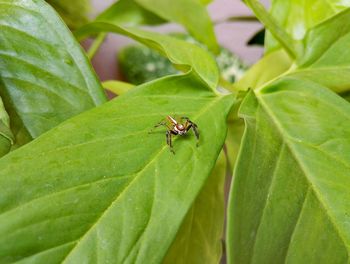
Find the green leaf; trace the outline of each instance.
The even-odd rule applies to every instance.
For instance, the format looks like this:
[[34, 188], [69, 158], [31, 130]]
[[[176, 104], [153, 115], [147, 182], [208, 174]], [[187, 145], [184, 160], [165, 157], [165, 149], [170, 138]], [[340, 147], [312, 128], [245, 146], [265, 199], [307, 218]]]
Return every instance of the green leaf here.
[[69, 0], [46, 0], [51, 6], [55, 8], [65, 22], [71, 29], [75, 29], [87, 23], [89, 19], [88, 18], [88, 13], [89, 13], [91, 9], [91, 5], [90, 0], [77, 0], [73, 1]]
[[[26, 263], [88, 263], [160, 263], [174, 239], [188, 211], [207, 179], [222, 148], [226, 133], [226, 116], [234, 101], [233, 96], [218, 96], [191, 75], [169, 77], [140, 86], [102, 106], [91, 110], [69, 120], [49, 131], [36, 140], [0, 159], [0, 185], [2, 189], [0, 199], [0, 262], [13, 262], [21, 260]], [[192, 131], [185, 137], [175, 137], [174, 142], [175, 155], [171, 153], [166, 143], [165, 130], [161, 129], [149, 134], [150, 129], [168, 114], [179, 116], [187, 116], [198, 125], [200, 132], [200, 139], [198, 148]]]
[[224, 196], [224, 188], [226, 172], [226, 158], [223, 150], [219, 156], [216, 164], [212, 172], [188, 213], [180, 229], [174, 242], [162, 263], [164, 264], [211, 263], [219, 263], [222, 255], [222, 238], [224, 226], [225, 205]]
[[252, 10], [256, 16], [264, 25], [279, 42], [290, 56], [295, 59], [300, 53], [298, 45], [291, 37], [278, 23], [273, 16], [271, 16], [265, 8], [260, 2], [259, 0], [244, 0], [247, 4]]
[[350, 53], [346, 48], [350, 43], [350, 8], [349, 8], [328, 20], [311, 29], [306, 36], [304, 43], [304, 52], [298, 61], [298, 68], [290, 74], [295, 77], [308, 79], [328, 87], [338, 93], [344, 92], [350, 90]]
[[[331, 17], [345, 8], [350, 7], [350, 3], [348, 1], [338, 0], [319, 0], [315, 1], [303, 0], [272, 0], [270, 13], [279, 24], [281, 26], [296, 40], [302, 40], [307, 32], [308, 30], [325, 20]], [[265, 48], [267, 52], [281, 48], [279, 42], [274, 39], [269, 31], [267, 35]]]
[[184, 26], [196, 39], [205, 44], [213, 51], [218, 54], [219, 50], [219, 47], [217, 43], [212, 22], [206, 10], [205, 4], [211, 2], [207, 0], [179, 0], [175, 1], [169, 0], [120, 0], [114, 4], [97, 17], [95, 21], [110, 23], [117, 25], [124, 25], [131, 26], [147, 24], [152, 25], [160, 24], [169, 21], [178, 23]]
[[134, 0], [119, 0], [108, 8], [97, 17], [95, 21], [107, 22], [116, 24], [129, 25], [153, 25], [160, 24], [165, 22], [165, 20], [144, 8], [140, 5]]
[[188, 71], [192, 71], [208, 84], [213, 90], [216, 90], [219, 78], [219, 71], [213, 56], [203, 49], [194, 44], [172, 37], [153, 32], [144, 31], [136, 28], [117, 25], [105, 22], [94, 22], [82, 27], [75, 33], [77, 38], [82, 39], [87, 36], [100, 32], [114, 32], [128, 36], [156, 50], [165, 56], [179, 69], [186, 72]]
[[128, 92], [133, 88], [134, 88], [134, 85], [132, 84], [120, 81], [116, 81], [115, 80], [111, 81], [106, 81], [102, 83], [103, 87], [107, 90], [117, 95], [122, 95]]
[[350, 85], [350, 53], [343, 49], [350, 44], [350, 8], [343, 11], [320, 24], [309, 30], [303, 42], [303, 51], [296, 62], [292, 65], [292, 61], [287, 57], [281, 49], [269, 53], [248, 71], [247, 73], [238, 83], [234, 84], [234, 88], [239, 90], [246, 89], [250, 87], [255, 88], [261, 86], [268, 81], [282, 74], [302, 79], [311, 80], [329, 88], [338, 93], [343, 93], [349, 91]]
[[167, 20], [178, 23], [184, 26], [188, 31], [192, 35], [200, 42], [206, 44], [210, 50], [211, 50], [215, 53], [219, 53], [219, 48], [214, 31], [213, 25], [210, 18], [205, 6], [198, 0], [134, 0], [139, 4], [150, 11]]
[[288, 78], [284, 78], [268, 85], [264, 88], [249, 94], [243, 103], [240, 111], [246, 122], [246, 129], [238, 164], [235, 170], [233, 190], [231, 189], [228, 222], [228, 263], [347, 263], [349, 257], [350, 231], [350, 158], [349, 154], [350, 150], [350, 104], [328, 89], [312, 82]]
[[104, 92], [81, 48], [69, 31], [51, 7], [43, 1], [0, 0], [0, 25], [1, 29], [0, 40], [0, 94], [11, 119], [11, 128], [16, 137], [16, 144], [21, 145], [40, 135], [68, 118], [101, 104], [106, 101]]
[[[133, 0], [119, 0], [108, 8], [97, 17], [95, 21], [111, 23], [121, 25], [135, 26], [136, 25], [156, 25], [161, 24], [166, 22], [165, 20], [159, 17], [141, 6]], [[105, 39], [107, 33], [100, 33], [90, 47], [88, 52], [88, 56], [90, 60], [92, 59], [99, 48]]]

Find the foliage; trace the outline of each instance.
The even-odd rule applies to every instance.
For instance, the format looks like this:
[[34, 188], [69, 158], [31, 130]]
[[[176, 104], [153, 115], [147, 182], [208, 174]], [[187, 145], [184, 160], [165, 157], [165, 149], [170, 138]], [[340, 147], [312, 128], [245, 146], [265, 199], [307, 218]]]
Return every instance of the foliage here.
[[77, 0], [73, 1], [69, 0], [45, 0], [54, 8], [55, 8], [67, 25], [72, 29], [76, 29], [85, 24], [89, 21], [88, 17], [88, 13], [89, 13], [91, 9], [91, 5], [90, 0]]
[[118, 65], [121, 73], [127, 82], [134, 84], [140, 84], [151, 81], [164, 76], [179, 73], [179, 71], [175, 69], [171, 63], [168, 59], [161, 55], [156, 51], [143, 45], [136, 44], [132, 44], [123, 48], [118, 54]]
[[16, 140], [14, 147], [18, 147], [39, 136], [69, 118], [103, 103], [107, 100], [97, 79], [80, 47], [73, 38], [71, 34], [53, 10], [43, 3], [38, 4], [42, 12], [38, 12], [38, 6], [28, 1], [1, 1], [0, 22], [2, 30], [0, 36], [0, 95], [11, 118], [11, 128]]
[[[218, 263], [225, 248], [228, 263], [347, 263], [349, 258], [350, 230], [350, 132], [349, 77], [350, 9], [341, 1], [318, 1], [314, 7], [308, 1], [296, 0], [272, 1], [271, 14], [256, 0], [245, 0], [268, 30], [265, 44], [267, 53], [237, 82], [224, 87], [212, 52], [217, 51], [216, 39], [205, 5], [207, 0], [165, 1], [149, 0], [117, 1], [92, 22], [79, 28], [74, 34], [78, 39], [107, 32], [122, 34], [142, 43], [167, 58], [179, 72], [137, 86], [113, 80], [103, 83], [103, 87], [120, 95], [108, 102], [84, 52], [53, 9], [42, 0], [0, 0], [0, 140], [0, 253], [0, 263]], [[200, 139], [198, 147], [192, 131], [183, 136], [173, 137], [175, 155], [170, 152], [165, 139], [165, 129], [151, 129], [168, 115], [187, 116], [200, 127]], [[191, 43], [146, 29], [142, 25], [158, 25], [170, 21], [179, 23], [203, 44]], [[233, 173], [226, 223], [226, 246], [222, 246], [225, 212], [224, 208], [225, 178], [228, 170]], [[296, 28], [304, 33], [296, 35]], [[105, 38], [99, 35], [99, 43]]]

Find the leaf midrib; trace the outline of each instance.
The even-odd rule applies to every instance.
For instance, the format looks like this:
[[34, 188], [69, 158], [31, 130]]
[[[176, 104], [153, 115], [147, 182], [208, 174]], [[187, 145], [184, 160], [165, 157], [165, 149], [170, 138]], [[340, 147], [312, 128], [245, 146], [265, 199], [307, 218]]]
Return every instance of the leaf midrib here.
[[272, 191], [275, 186], [276, 182], [277, 173], [280, 166], [283, 154], [283, 151], [285, 147], [285, 143], [282, 143], [279, 151], [279, 155], [277, 160], [275, 163], [274, 167], [273, 174], [271, 177], [270, 183], [268, 188], [266, 198], [264, 203], [264, 207], [262, 211], [258, 226], [256, 230], [256, 234], [254, 239], [253, 252], [252, 256], [251, 257], [251, 263], [253, 263], [254, 258], [256, 250], [257, 244], [257, 240], [260, 228], [261, 228], [262, 220], [264, 219], [268, 205], [270, 204], [269, 195]]
[[56, 246], [51, 247], [42, 251], [36, 253], [32, 255], [24, 257], [24, 258], [17, 260], [11, 263], [13, 263], [13, 264], [17, 263], [21, 263], [21, 264], [25, 263], [25, 261], [38, 256], [40, 257], [41, 254], [44, 254], [54, 250], [56, 250], [60, 248], [64, 247], [71, 244], [74, 245], [74, 243], [77, 241], [75, 240], [71, 241], [69, 241]]
[[307, 202], [308, 197], [310, 194], [310, 192], [311, 186], [308, 186], [303, 203], [299, 212], [299, 214], [296, 222], [295, 223], [292, 234], [291, 233], [287, 249], [284, 256], [284, 262], [285, 264], [287, 260], [289, 255], [290, 249], [291, 244], [294, 239], [294, 238], [296, 235], [296, 231], [298, 227], [301, 220], [301, 216], [302, 216], [304, 209], [305, 211], [305, 206]]
[[345, 65], [329, 66], [325, 66], [319, 65], [321, 66], [316, 65], [312, 64], [314, 65], [310, 65], [309, 68], [299, 68], [291, 72], [287, 75], [285, 76], [297, 74], [299, 73], [310, 72], [331, 71], [329, 72], [335, 71], [339, 71], [339, 69], [343, 70], [348, 69], [350, 69], [350, 65]]

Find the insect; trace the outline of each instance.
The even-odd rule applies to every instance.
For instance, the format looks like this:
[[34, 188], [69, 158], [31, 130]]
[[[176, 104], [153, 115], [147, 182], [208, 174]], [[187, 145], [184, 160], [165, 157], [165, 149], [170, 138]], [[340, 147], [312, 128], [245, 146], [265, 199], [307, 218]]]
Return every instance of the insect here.
[[163, 126], [167, 128], [166, 135], [166, 141], [170, 148], [170, 150], [174, 155], [175, 153], [174, 149], [173, 151], [172, 136], [180, 135], [182, 136], [188, 133], [188, 131], [192, 128], [197, 140], [197, 146], [198, 148], [199, 138], [199, 131], [197, 125], [191, 121], [188, 117], [181, 117], [179, 122], [174, 118], [169, 115], [168, 115], [165, 120], [162, 121], [153, 127], [156, 128], [160, 126]]

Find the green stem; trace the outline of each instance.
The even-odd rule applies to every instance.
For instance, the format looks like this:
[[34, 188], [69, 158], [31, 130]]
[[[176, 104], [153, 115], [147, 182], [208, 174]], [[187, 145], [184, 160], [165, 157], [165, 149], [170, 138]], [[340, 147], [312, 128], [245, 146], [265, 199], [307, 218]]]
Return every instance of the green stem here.
[[255, 14], [256, 16], [272, 34], [282, 45], [290, 56], [293, 58], [297, 58], [297, 53], [295, 49], [296, 47], [294, 39], [282, 28], [281, 28], [275, 20], [267, 11], [263, 5], [257, 0], [245, 0], [245, 1]]
[[91, 60], [93, 60], [92, 59], [104, 41], [107, 35], [107, 33], [100, 33], [96, 38], [89, 49], [87, 53], [88, 58]]

